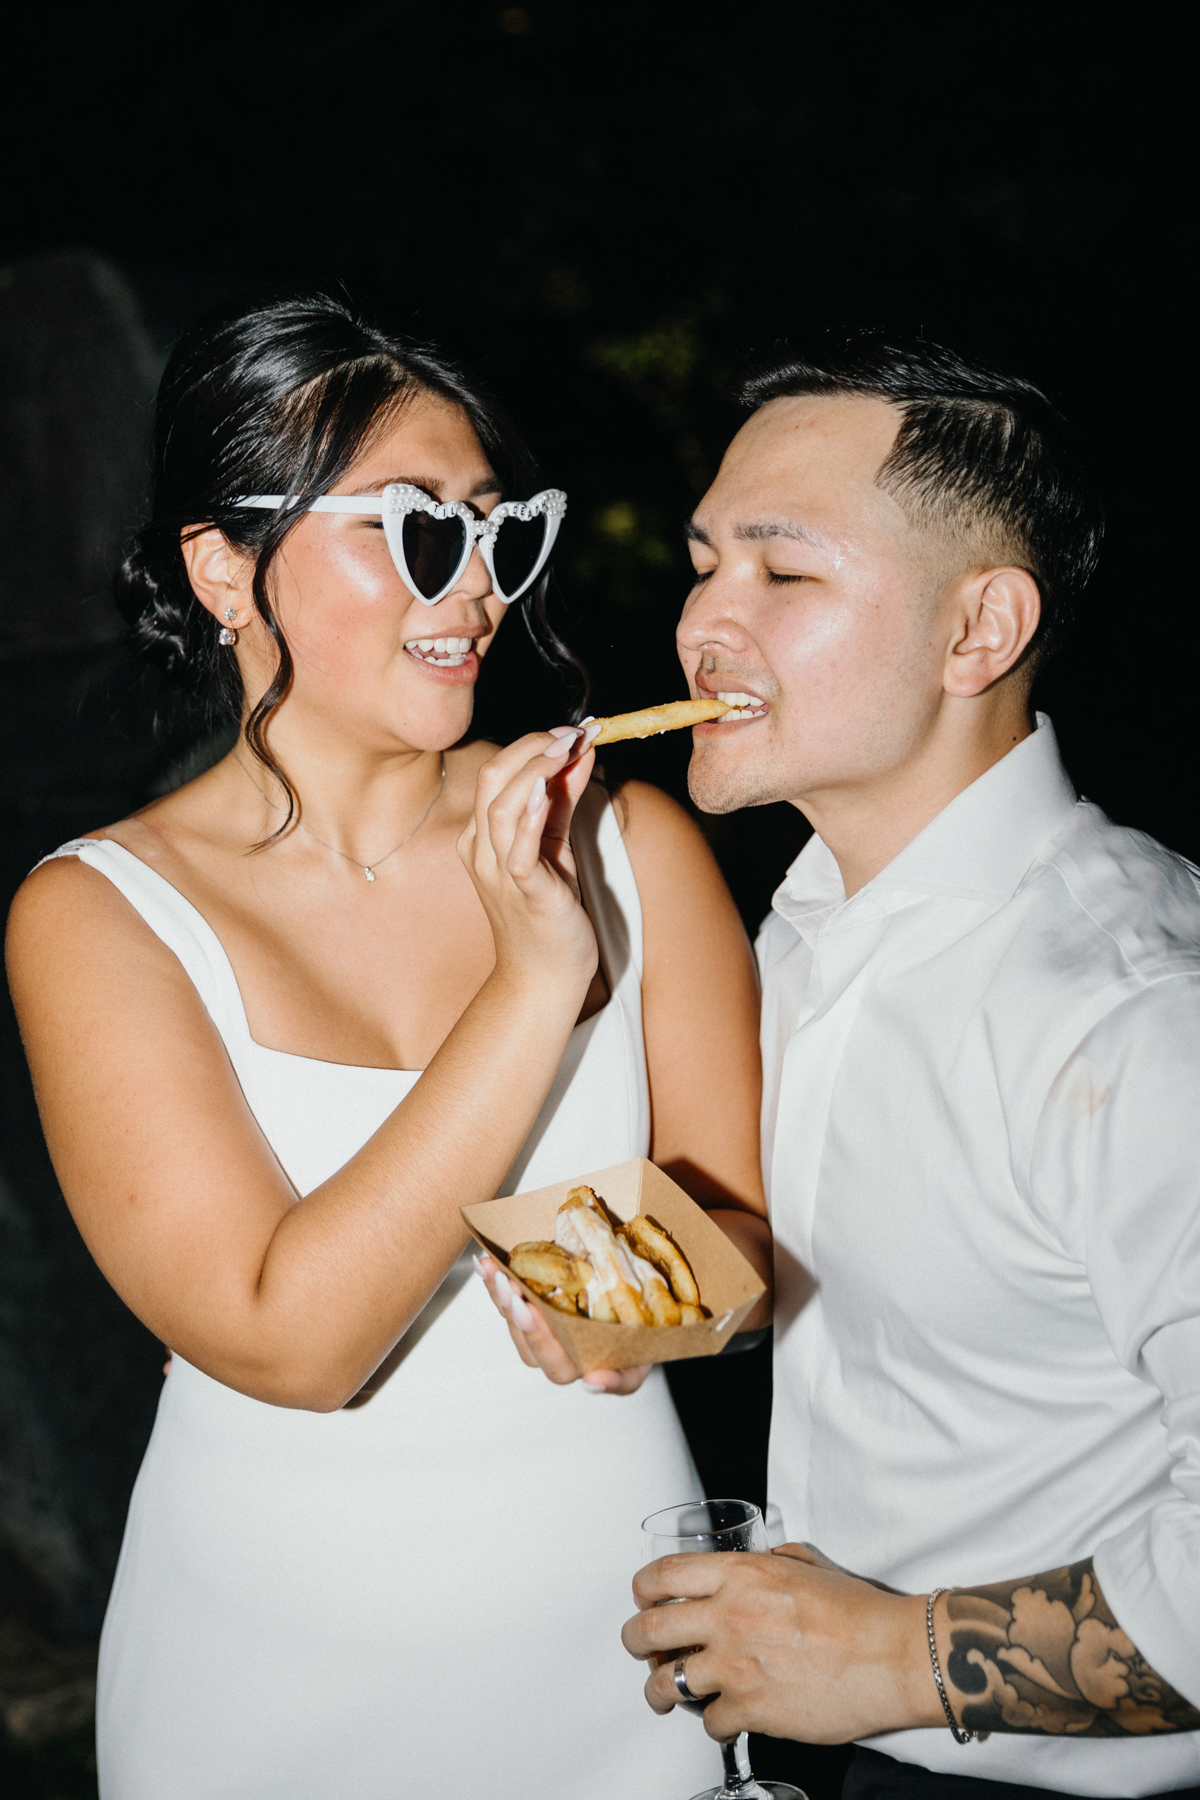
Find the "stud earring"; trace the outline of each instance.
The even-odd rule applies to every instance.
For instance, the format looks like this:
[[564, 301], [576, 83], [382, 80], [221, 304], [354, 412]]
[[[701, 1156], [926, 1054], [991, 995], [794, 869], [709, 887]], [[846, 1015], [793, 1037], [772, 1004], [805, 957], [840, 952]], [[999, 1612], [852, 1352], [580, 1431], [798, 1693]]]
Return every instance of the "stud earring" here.
[[236, 617], [236, 609], [232, 607], [227, 607], [224, 611], [223, 615], [226, 621], [232, 624]]

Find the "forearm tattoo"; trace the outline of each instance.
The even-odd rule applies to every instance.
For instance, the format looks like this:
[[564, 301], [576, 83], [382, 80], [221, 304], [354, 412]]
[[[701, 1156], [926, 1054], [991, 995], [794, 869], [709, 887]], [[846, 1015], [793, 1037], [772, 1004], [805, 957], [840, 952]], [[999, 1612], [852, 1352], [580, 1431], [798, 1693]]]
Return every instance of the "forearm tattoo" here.
[[943, 1665], [949, 1700], [966, 1728], [982, 1732], [1022, 1732], [1097, 1737], [1143, 1736], [1155, 1733], [1200, 1730], [1200, 1711], [1151, 1668], [1115, 1619], [1097, 1582], [1091, 1559], [1029, 1578], [947, 1593], [951, 1649]]

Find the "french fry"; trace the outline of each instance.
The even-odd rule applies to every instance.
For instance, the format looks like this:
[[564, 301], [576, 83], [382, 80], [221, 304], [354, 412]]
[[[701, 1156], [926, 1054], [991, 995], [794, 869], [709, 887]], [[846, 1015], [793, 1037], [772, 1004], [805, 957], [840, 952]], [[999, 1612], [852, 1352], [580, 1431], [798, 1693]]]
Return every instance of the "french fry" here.
[[570, 1190], [556, 1217], [556, 1242], [530, 1241], [517, 1244], [508, 1255], [509, 1269], [534, 1293], [562, 1312], [583, 1314], [596, 1322], [669, 1326], [700, 1323], [708, 1316], [700, 1301], [697, 1284], [689, 1262], [671, 1236], [653, 1219], [640, 1215], [622, 1223], [592, 1188], [582, 1185]]
[[648, 1324], [650, 1320], [628, 1249], [617, 1239], [604, 1215], [595, 1206], [570, 1198], [559, 1210], [556, 1221], [556, 1242], [575, 1256], [587, 1258], [595, 1272], [595, 1280], [621, 1324]]
[[635, 1254], [633, 1258], [634, 1267], [640, 1282], [644, 1306], [650, 1316], [650, 1322], [657, 1326], [675, 1326], [682, 1322], [681, 1306], [664, 1277], [654, 1265]]
[[637, 1215], [624, 1223], [619, 1230], [637, 1255], [653, 1265], [665, 1279], [679, 1302], [695, 1307], [700, 1304], [699, 1292], [693, 1272], [685, 1257], [668, 1233], [652, 1219], [643, 1215]]
[[560, 1310], [575, 1310], [576, 1297], [585, 1290], [595, 1271], [585, 1259], [577, 1258], [556, 1244], [532, 1241], [516, 1245], [509, 1255], [509, 1268], [535, 1292], [557, 1305], [556, 1296], [560, 1294], [570, 1303]]
[[643, 738], [717, 719], [731, 709], [726, 703], [716, 699], [671, 702], [623, 714], [597, 719], [601, 731], [591, 740], [594, 747], [628, 739]]

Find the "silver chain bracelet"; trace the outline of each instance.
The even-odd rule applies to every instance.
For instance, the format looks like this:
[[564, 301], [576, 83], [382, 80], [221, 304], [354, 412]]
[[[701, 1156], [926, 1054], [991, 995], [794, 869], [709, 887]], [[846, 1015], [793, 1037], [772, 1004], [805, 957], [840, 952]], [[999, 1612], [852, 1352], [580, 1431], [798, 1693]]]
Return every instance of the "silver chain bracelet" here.
[[978, 1732], [962, 1728], [956, 1720], [946, 1693], [937, 1653], [933, 1621], [934, 1606], [937, 1598], [950, 1590], [938, 1586], [928, 1596], [926, 1612], [926, 1627], [933, 1674], [948, 1725], [956, 1743], [963, 1745], [978, 1739]]

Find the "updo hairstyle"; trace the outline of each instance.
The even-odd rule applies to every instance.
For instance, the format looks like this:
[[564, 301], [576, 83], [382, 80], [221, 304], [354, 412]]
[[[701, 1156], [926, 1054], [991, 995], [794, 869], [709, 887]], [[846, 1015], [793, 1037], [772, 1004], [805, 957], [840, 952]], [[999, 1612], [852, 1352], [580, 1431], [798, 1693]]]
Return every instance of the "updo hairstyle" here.
[[[535, 461], [510, 420], [490, 395], [433, 347], [385, 331], [347, 303], [316, 290], [274, 294], [215, 309], [192, 324], [174, 347], [162, 377], [155, 409], [149, 519], [134, 535], [115, 579], [115, 594], [136, 646], [210, 723], [241, 718], [244, 694], [236, 658], [218, 644], [219, 623], [197, 599], [187, 576], [181, 538], [216, 526], [235, 548], [255, 558], [252, 599], [279, 652], [274, 678], [245, 721], [245, 739], [258, 760], [282, 782], [288, 802], [284, 831], [297, 810], [295, 795], [266, 745], [267, 724], [292, 685], [293, 659], [272, 607], [269, 577], [275, 555], [311, 500], [335, 488], [375, 438], [421, 395], [435, 396], [463, 409], [508, 496], [526, 498], [539, 487]], [[552, 672], [577, 687], [586, 685], [581, 666], [547, 620], [545, 576], [518, 603], [535, 648]], [[293, 504], [277, 511], [239, 509], [232, 502], [250, 494], [290, 494]]]

